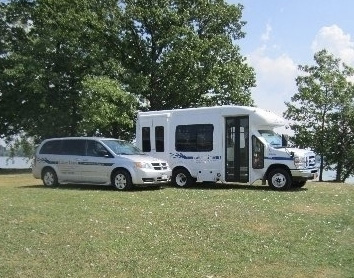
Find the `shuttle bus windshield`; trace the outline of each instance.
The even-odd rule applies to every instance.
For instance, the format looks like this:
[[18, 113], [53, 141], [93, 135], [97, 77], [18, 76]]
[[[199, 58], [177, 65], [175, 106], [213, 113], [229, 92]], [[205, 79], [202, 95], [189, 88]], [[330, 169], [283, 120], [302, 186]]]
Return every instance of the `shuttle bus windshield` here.
[[259, 132], [261, 135], [272, 147], [277, 148], [281, 148], [282, 146], [282, 137], [278, 134], [271, 130], [259, 130]]

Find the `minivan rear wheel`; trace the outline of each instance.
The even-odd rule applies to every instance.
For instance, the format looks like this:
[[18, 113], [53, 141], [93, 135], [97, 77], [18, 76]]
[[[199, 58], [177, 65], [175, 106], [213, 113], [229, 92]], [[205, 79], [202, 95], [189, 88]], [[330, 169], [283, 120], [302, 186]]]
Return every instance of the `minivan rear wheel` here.
[[48, 187], [58, 186], [58, 179], [56, 174], [54, 170], [50, 168], [47, 168], [43, 170], [42, 177], [43, 184]]
[[112, 177], [112, 185], [118, 190], [128, 190], [132, 189], [133, 186], [131, 177], [129, 172], [123, 169], [122, 169], [115, 171], [115, 172]]

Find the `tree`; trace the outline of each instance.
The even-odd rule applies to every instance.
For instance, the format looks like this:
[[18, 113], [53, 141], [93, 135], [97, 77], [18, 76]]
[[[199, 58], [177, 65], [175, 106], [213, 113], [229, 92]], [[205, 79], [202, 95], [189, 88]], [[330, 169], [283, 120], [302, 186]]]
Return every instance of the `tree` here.
[[353, 84], [349, 84], [346, 91], [341, 96], [339, 100], [340, 104], [334, 112], [331, 119], [333, 123], [331, 132], [336, 136], [329, 137], [334, 141], [330, 142], [326, 157], [326, 161], [328, 162], [328, 167], [336, 171], [336, 179], [334, 180], [344, 182], [349, 176], [354, 174], [354, 99], [354, 88]]
[[122, 8], [125, 25], [121, 35], [125, 57], [122, 62], [128, 73], [125, 80], [130, 91], [149, 104], [148, 109], [153, 110], [215, 105], [228, 104], [236, 104], [251, 105], [253, 102], [250, 95], [250, 88], [255, 85], [254, 71], [246, 63], [234, 41], [243, 38], [244, 34], [241, 29], [246, 22], [241, 21], [242, 6], [229, 5], [220, 0], [197, 0], [193, 1], [179, 0], [158, 0], [154, 1], [142, 0], [123, 0], [119, 3]]
[[[117, 137], [128, 140], [132, 139], [132, 132], [129, 131], [134, 128], [135, 110], [137, 102], [134, 96], [125, 92], [117, 81], [104, 77], [88, 77], [83, 82], [83, 100], [81, 104], [83, 120], [80, 125], [81, 131], [83, 133], [95, 135], [103, 135], [111, 137]], [[96, 130], [92, 130], [92, 127], [100, 127]]]
[[[293, 139], [296, 144], [302, 147], [310, 147], [321, 156], [320, 175], [319, 179], [322, 181], [323, 169], [334, 167], [337, 171], [337, 180], [340, 182], [343, 168], [352, 173], [354, 172], [350, 168], [350, 151], [353, 140], [352, 133], [354, 129], [352, 118], [353, 118], [353, 101], [354, 97], [353, 84], [349, 81], [349, 77], [353, 76], [353, 69], [343, 63], [325, 50], [316, 53], [314, 58], [317, 65], [311, 66], [305, 65], [298, 68], [306, 74], [296, 77], [298, 91], [291, 99], [292, 102], [286, 103], [287, 111], [283, 114], [286, 118], [292, 121], [291, 127], [294, 131], [295, 135]], [[346, 147], [348, 151], [344, 151]]]
[[[115, 0], [106, 1], [92, 0], [87, 1], [71, 0], [56, 1], [52, 0], [40, 0], [36, 1], [14, 1], [2, 6], [3, 16], [1, 20], [5, 21], [8, 46], [6, 55], [0, 57], [2, 63], [6, 64], [1, 73], [0, 97], [1, 121], [0, 134], [4, 136], [17, 134], [23, 131], [28, 135], [43, 138], [58, 136], [102, 134], [106, 133], [117, 138], [120, 134], [113, 132], [114, 127], [109, 127], [106, 121], [102, 127], [99, 121], [88, 121], [86, 117], [90, 114], [85, 108], [92, 112], [93, 104], [98, 110], [106, 104], [100, 101], [99, 97], [89, 99], [98, 101], [84, 107], [84, 103], [88, 104], [85, 91], [90, 91], [90, 84], [98, 94], [115, 93], [116, 91], [95, 86], [94, 82], [86, 82], [91, 77], [99, 76], [105, 79], [118, 80], [123, 71], [119, 61], [119, 41], [117, 35], [120, 29], [120, 12]], [[133, 130], [130, 123], [126, 126], [122, 123], [121, 130]], [[134, 111], [134, 101], [126, 105]], [[130, 95], [120, 87], [120, 94]], [[124, 107], [126, 101], [119, 104]], [[115, 126], [117, 121], [110, 123]], [[120, 117], [119, 110], [116, 119]]]
[[57, 136], [82, 135], [100, 135], [129, 138], [133, 135], [133, 124], [138, 100], [140, 100], [140, 109], [156, 109], [227, 104], [253, 104], [249, 89], [255, 85], [254, 73], [240, 54], [235, 41], [244, 37], [241, 5], [230, 5], [220, 0], [197, 0], [193, 1], [179, 0], [86, 0], [14, 0], [0, 4], [0, 30], [3, 34], [0, 45], [0, 137], [22, 134], [40, 139]]

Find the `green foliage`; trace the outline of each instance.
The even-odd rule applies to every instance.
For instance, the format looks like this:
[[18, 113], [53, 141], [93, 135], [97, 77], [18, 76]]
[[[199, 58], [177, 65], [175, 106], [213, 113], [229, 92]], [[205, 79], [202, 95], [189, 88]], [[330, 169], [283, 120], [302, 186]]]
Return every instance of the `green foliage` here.
[[222, 1], [209, 1], [205, 0], [191, 1], [181, 1], [161, 0], [152, 2], [144, 0], [136, 1], [120, 1], [123, 7], [123, 14], [126, 24], [122, 39], [124, 46], [126, 58], [122, 62], [129, 72], [126, 81], [129, 85], [129, 90], [139, 96], [142, 101], [148, 102], [148, 109], [154, 110], [226, 104], [239, 104], [248, 105], [253, 103], [250, 94], [250, 89], [255, 83], [253, 70], [245, 63], [245, 59], [239, 53], [239, 48], [233, 44], [234, 40], [242, 38], [245, 34], [240, 30], [245, 23], [241, 21], [242, 6], [229, 5]]
[[[82, 113], [83, 119], [80, 123], [79, 128], [83, 131], [81, 132], [90, 135], [103, 135], [113, 137], [117, 137], [128, 140], [132, 139], [131, 135], [133, 134], [134, 124], [134, 112], [138, 104], [136, 98], [125, 92], [117, 81], [104, 77], [91, 77], [85, 79], [83, 82], [83, 90]], [[96, 128], [100, 126], [100, 130]]]
[[[80, 128], [80, 124], [83, 119], [83, 80], [88, 76], [104, 76], [108, 78], [116, 79], [121, 72], [121, 68], [115, 56], [118, 52], [116, 37], [118, 30], [119, 16], [115, 1], [64, 1], [42, 0], [40, 1], [13, 1], [7, 5], [4, 19], [8, 26], [7, 35], [12, 37], [7, 55], [2, 55], [1, 60], [7, 65], [2, 72], [0, 89], [1, 93], [1, 99], [0, 103], [2, 122], [0, 135], [11, 135], [8, 131], [13, 130], [12, 134], [24, 131], [30, 136], [34, 136], [42, 138], [57, 136], [78, 135], [85, 135]], [[98, 130], [107, 128], [98, 125], [90, 128]]]
[[95, 0], [82, 1], [78, 0], [15, 0], [0, 4], [0, 29], [2, 36], [0, 43], [0, 137], [11, 136], [21, 133], [40, 139], [57, 136], [82, 135], [92, 134], [128, 138], [133, 134], [133, 122], [137, 106], [133, 98], [140, 101], [141, 109], [155, 109], [226, 104], [253, 104], [249, 89], [255, 85], [253, 69], [248, 66], [234, 42], [243, 37], [242, 5], [229, 5], [225, 1], [145, 0], [109, 0], [105, 1]]
[[341, 64], [340, 59], [336, 59], [333, 55], [329, 54], [325, 49], [315, 54], [314, 58], [317, 65], [313, 66], [299, 66], [299, 69], [305, 73], [303, 76], [299, 76], [296, 80], [298, 88], [298, 92], [293, 96], [290, 103], [286, 103], [288, 110], [284, 113], [285, 117], [293, 122], [291, 126], [295, 133], [294, 142], [303, 147], [307, 146], [313, 148], [322, 158], [322, 163], [327, 163], [321, 165], [321, 180], [323, 167], [330, 168], [334, 165], [337, 172], [337, 181], [344, 181], [350, 174], [354, 174], [353, 170], [352, 152], [354, 139], [352, 135], [354, 130], [353, 120], [354, 106], [354, 95], [353, 84], [347, 80], [353, 76], [353, 69], [344, 64]]
[[26, 157], [29, 159], [33, 158], [33, 155], [35, 150], [35, 146], [30, 138], [27, 137], [23, 135], [21, 136], [16, 136], [16, 138], [12, 138], [11, 142], [7, 142], [8, 144], [4, 147], [0, 145], [0, 156], [6, 156], [11, 158], [16, 157]]

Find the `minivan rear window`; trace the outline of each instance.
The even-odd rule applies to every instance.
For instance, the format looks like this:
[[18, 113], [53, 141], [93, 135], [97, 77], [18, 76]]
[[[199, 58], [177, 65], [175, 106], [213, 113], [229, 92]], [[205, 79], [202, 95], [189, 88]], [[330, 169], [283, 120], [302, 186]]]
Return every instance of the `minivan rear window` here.
[[84, 156], [86, 152], [86, 140], [81, 140], [71, 139], [69, 140], [63, 140], [61, 152], [62, 155], [75, 155]]
[[42, 154], [60, 154], [61, 146], [61, 140], [54, 140], [44, 143], [44, 144], [40, 150], [39, 153]]

